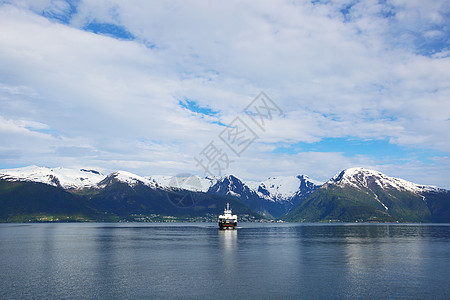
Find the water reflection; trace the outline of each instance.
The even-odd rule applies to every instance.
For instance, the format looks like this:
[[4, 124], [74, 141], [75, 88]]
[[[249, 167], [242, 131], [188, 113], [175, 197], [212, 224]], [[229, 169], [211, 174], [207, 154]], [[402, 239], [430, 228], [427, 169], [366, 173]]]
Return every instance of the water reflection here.
[[232, 251], [236, 248], [237, 242], [237, 234], [238, 230], [218, 230], [219, 236], [220, 245], [222, 249], [226, 252], [228, 252]]
[[[377, 295], [365, 290], [368, 285], [372, 285], [375, 291], [384, 287], [382, 286], [394, 285], [398, 286], [398, 293], [406, 292], [403, 282], [405, 277], [409, 277], [409, 288], [415, 288], [430, 276], [425, 267], [428, 263], [425, 259], [428, 246], [426, 242], [427, 231], [427, 227], [417, 226], [380, 225], [376, 226], [361, 226], [359, 232], [355, 230], [345, 238], [345, 247], [348, 259], [346, 265], [348, 271], [347, 284], [353, 288], [349, 290], [351, 296], [356, 297], [364, 291], [368, 296], [376, 297]], [[419, 242], [424, 237], [425, 241]]]
[[[111, 294], [116, 295], [116, 293], [120, 288], [121, 282], [116, 273], [116, 266], [119, 262], [117, 243], [116, 239], [119, 235], [119, 228], [107, 226], [96, 228], [94, 236], [95, 238], [95, 254], [92, 261], [93, 269], [96, 275], [94, 285], [97, 286], [97, 291], [98, 295], [107, 295]], [[115, 283], [114, 285], [110, 285], [111, 281]], [[104, 288], [108, 288], [105, 291]]]
[[59, 260], [55, 253], [57, 253], [55, 244], [57, 240], [55, 236], [55, 231], [57, 228], [48, 224], [44, 224], [42, 230], [42, 234], [41, 255], [39, 259], [36, 259], [36, 261], [39, 265], [38, 269], [41, 274], [46, 281], [46, 285], [50, 287], [45, 293], [49, 293], [45, 296], [50, 296], [52, 291], [57, 290], [58, 286], [58, 280], [62, 275], [59, 269]]
[[[359, 298], [363, 295], [368, 298], [379, 298], [379, 291], [384, 289], [388, 286], [395, 286], [400, 294], [408, 294], [407, 287], [416, 289], [426, 281], [433, 281], [434, 274], [430, 269], [430, 263], [426, 256], [430, 251], [431, 238], [436, 235], [429, 231], [437, 227], [417, 225], [394, 225], [388, 224], [366, 225], [341, 224], [337, 225], [311, 225], [297, 226], [297, 232], [299, 245], [297, 249], [301, 257], [301, 264], [306, 269], [311, 270], [307, 276], [303, 273], [304, 279], [310, 287], [315, 285], [315, 280], [324, 280], [330, 283], [323, 291], [336, 291], [347, 298]], [[405, 278], [409, 279], [405, 286]], [[314, 271], [320, 269], [320, 274]]]
[[222, 266], [219, 271], [223, 276], [222, 280], [227, 281], [228, 283], [228, 278], [235, 276], [237, 272], [237, 252], [236, 254], [238, 235], [238, 230], [218, 230], [219, 242], [219, 246], [221, 251], [220, 256], [222, 260]]

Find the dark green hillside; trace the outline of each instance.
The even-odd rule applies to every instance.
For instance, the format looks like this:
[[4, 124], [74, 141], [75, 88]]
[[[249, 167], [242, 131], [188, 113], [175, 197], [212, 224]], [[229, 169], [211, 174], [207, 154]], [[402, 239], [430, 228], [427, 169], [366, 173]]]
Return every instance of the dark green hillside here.
[[431, 213], [431, 221], [437, 223], [450, 223], [450, 191], [442, 191], [440, 192], [427, 192], [423, 194], [426, 200], [428, 206]]
[[86, 205], [85, 201], [80, 197], [67, 192], [59, 188], [41, 183], [29, 182], [22, 182], [18, 181], [14, 182], [0, 180], [0, 222], [9, 222], [44, 221], [66, 221], [87, 220], [93, 217], [94, 213]]
[[167, 191], [151, 188], [143, 184], [137, 184], [133, 186], [112, 179], [101, 189], [88, 189], [68, 192], [59, 187], [50, 186], [42, 183], [0, 180], [0, 222], [51, 222], [90, 221], [110, 221], [127, 220], [131, 221], [142, 220], [158, 220], [159, 217], [170, 216], [176, 219], [187, 219], [201, 217], [207, 220], [215, 220], [218, 214], [222, 213], [226, 203], [230, 202], [234, 212], [249, 219], [260, 219], [261, 217], [244, 205], [233, 199], [202, 193], [194, 193], [183, 190], [173, 191]]
[[345, 189], [333, 186], [332, 187], [318, 190], [314, 193], [298, 207], [282, 218], [286, 221], [303, 222], [340, 221], [346, 222], [363, 221], [394, 221], [394, 218], [389, 215], [381, 204], [367, 194], [361, 191]]
[[[401, 191], [393, 189], [388, 190], [376, 189], [360, 189], [349, 187], [342, 187], [331, 185], [327, 187], [321, 188], [311, 195], [308, 199], [295, 209], [284, 217], [282, 220], [302, 222], [332, 221], [353, 222], [357, 221], [402, 222], [429, 222], [435, 219], [443, 220], [446, 217], [435, 218], [432, 214], [426, 203], [421, 196], [407, 191]], [[442, 203], [449, 203], [442, 200], [440, 202], [437, 200], [433, 202], [436, 207], [434, 211], [441, 211]], [[386, 210], [384, 207], [377, 199], [378, 199], [390, 209]]]
[[135, 187], [131, 187], [125, 183], [117, 182], [97, 191], [94, 195], [90, 196], [88, 201], [90, 206], [100, 211], [115, 214], [121, 216], [125, 216], [130, 214], [145, 213], [156, 213], [165, 214], [170, 212], [165, 206], [166, 202], [163, 192], [149, 188], [148, 186], [142, 185], [136, 185]]
[[159, 189], [154, 189], [142, 184], [131, 186], [125, 183], [119, 182], [111, 182], [104, 188], [93, 195], [89, 196], [89, 205], [99, 211], [111, 213], [115, 214], [123, 218], [127, 218], [134, 215], [149, 215], [153, 214], [183, 217], [199, 217], [208, 214], [213, 214], [217, 215], [221, 213], [227, 202], [230, 202], [234, 212], [241, 214], [246, 214], [258, 219], [261, 217], [239, 202], [229, 198], [197, 192], [191, 192], [184, 190], [179, 190], [167, 191]]
[[[133, 184], [124, 183], [111, 175], [100, 184], [101, 188], [65, 191], [60, 187], [51, 186], [42, 183], [0, 180], [0, 222], [36, 222], [105, 221], [155, 221], [192, 220], [211, 221], [216, 220], [218, 215], [222, 213], [227, 201], [241, 220], [254, 220], [262, 218], [238, 198], [229, 196], [176, 189], [166, 190], [146, 185], [138, 180]], [[329, 184], [311, 193], [309, 197], [291, 212], [282, 218], [286, 221], [301, 222], [327, 222], [331, 221], [348, 222], [450, 222], [450, 192], [445, 190], [435, 190], [414, 193], [407, 190], [381, 186], [368, 181], [360, 186]], [[252, 203], [250, 198], [245, 198], [253, 208], [264, 209]]]
[[431, 214], [426, 202], [424, 201], [422, 196], [409, 192], [405, 191], [401, 191], [393, 189], [385, 191], [380, 189], [376, 189], [373, 191], [377, 194], [380, 201], [384, 203], [389, 209], [387, 212], [392, 216], [399, 222], [431, 222]]

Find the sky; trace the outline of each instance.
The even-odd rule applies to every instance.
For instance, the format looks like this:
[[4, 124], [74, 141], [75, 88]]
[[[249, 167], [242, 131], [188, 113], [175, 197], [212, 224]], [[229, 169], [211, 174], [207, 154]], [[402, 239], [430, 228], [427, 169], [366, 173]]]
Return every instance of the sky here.
[[181, 173], [215, 176], [230, 174], [249, 180], [263, 180], [269, 177], [305, 174], [316, 180], [325, 181], [345, 168], [364, 167], [421, 184], [429, 184], [450, 189], [450, 4], [449, 0], [318, 1], [124, 1], [0, 0], [0, 169], [33, 165], [53, 167], [95, 168], [105, 173], [122, 170], [142, 175], [175, 175]]

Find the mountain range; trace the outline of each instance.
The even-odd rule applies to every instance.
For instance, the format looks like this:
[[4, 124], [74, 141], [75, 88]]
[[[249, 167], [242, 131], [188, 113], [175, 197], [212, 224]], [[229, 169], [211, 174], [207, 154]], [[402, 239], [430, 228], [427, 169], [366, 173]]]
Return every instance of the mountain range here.
[[351, 168], [338, 173], [324, 184], [312, 195], [284, 217], [284, 220], [308, 222], [313, 221], [344, 221], [405, 222], [450, 222], [450, 191], [431, 186], [418, 185], [405, 180], [387, 176], [379, 172], [362, 168]]
[[124, 171], [117, 171], [107, 175], [92, 169], [51, 168], [31, 166], [23, 168], [0, 170], [0, 221], [5, 222], [44, 221], [49, 220], [56, 221], [110, 221], [125, 220], [130, 221], [165, 220], [169, 217], [184, 220], [214, 220], [217, 215], [221, 213], [226, 202], [230, 202], [234, 210], [243, 220], [276, 219], [298, 222], [328, 222], [332, 221], [353, 222], [450, 222], [450, 191], [436, 187], [419, 185], [400, 179], [387, 176], [379, 172], [362, 168], [353, 168], [342, 171], [323, 184], [311, 179], [307, 175], [272, 177], [260, 182], [245, 181], [233, 175], [228, 175], [218, 178], [203, 178], [188, 174], [180, 174], [176, 176], [140, 176]]

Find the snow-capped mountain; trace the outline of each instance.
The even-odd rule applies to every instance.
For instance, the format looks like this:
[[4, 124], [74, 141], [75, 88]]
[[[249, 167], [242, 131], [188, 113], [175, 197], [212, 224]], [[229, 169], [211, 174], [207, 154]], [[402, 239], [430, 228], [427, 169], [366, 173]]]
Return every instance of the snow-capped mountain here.
[[[431, 186], [416, 184], [402, 179], [391, 177], [377, 171], [360, 168], [347, 169], [335, 175], [323, 185], [304, 175], [296, 176], [271, 177], [260, 182], [242, 180], [234, 175], [229, 175], [219, 178], [204, 178], [188, 175], [143, 177], [126, 171], [116, 171], [106, 176], [99, 171], [88, 168], [73, 169], [30, 166], [22, 168], [0, 170], [0, 203], [17, 204], [17, 210], [3, 211], [3, 220], [9, 220], [15, 213], [20, 219], [28, 206], [20, 203], [28, 203], [39, 212], [46, 211], [50, 213], [59, 200], [66, 203], [59, 208], [73, 207], [73, 211], [116, 215], [157, 214], [185, 213], [184, 209], [203, 209], [204, 214], [219, 209], [218, 203], [234, 202], [234, 206], [240, 205], [269, 218], [282, 216], [289, 221], [363, 221], [416, 222], [450, 222], [450, 191]], [[95, 189], [87, 192], [82, 190], [86, 188]], [[192, 199], [189, 203], [182, 199]]]
[[266, 199], [270, 201], [282, 202], [286, 201], [290, 202], [295, 197], [301, 195], [305, 195], [309, 193], [319, 187], [323, 183], [313, 180], [305, 175], [301, 175], [297, 176], [286, 176], [272, 177], [265, 180], [261, 182], [246, 182], [250, 187], [257, 192], [259, 196]]
[[233, 175], [228, 175], [219, 179], [209, 188], [208, 193], [216, 195], [225, 196], [230, 196], [234, 197], [249, 207], [253, 210], [264, 216], [269, 217], [281, 215], [283, 211], [283, 207], [274, 201], [269, 201], [265, 198], [260, 197], [260, 196], [255, 190], [251, 188], [243, 181], [239, 178]]
[[324, 184], [324, 188], [330, 185], [335, 185], [343, 187], [346, 186], [352, 186], [359, 189], [364, 188], [371, 188], [378, 187], [385, 190], [394, 189], [408, 191], [417, 194], [424, 192], [443, 190], [433, 186], [416, 184], [402, 179], [388, 176], [378, 171], [361, 168], [349, 168], [337, 174]]
[[79, 189], [95, 187], [100, 188], [104, 187], [107, 183], [112, 181], [125, 183], [131, 186], [142, 184], [152, 187], [156, 187], [157, 185], [153, 180], [125, 171], [116, 171], [108, 175], [105, 175], [96, 170], [90, 169], [72, 169], [59, 167], [55, 168], [51, 168], [34, 166], [29, 166], [21, 168], [0, 170], [0, 179], [12, 181], [19, 181], [38, 182], [67, 189]]
[[273, 201], [287, 201], [292, 198], [299, 189], [300, 185], [299, 181], [296, 177], [292, 176], [283, 176], [281, 177], [272, 177], [265, 180], [261, 182], [248, 182], [247, 184], [254, 190], [262, 197], [268, 200]]
[[337, 174], [329, 180], [307, 199], [284, 218], [289, 221], [351, 221], [428, 222], [442, 222], [450, 219], [449, 200], [449, 191], [432, 186], [420, 185], [401, 179], [388, 176], [380, 172], [363, 168], [349, 168]]
[[244, 181], [237, 177], [233, 175], [227, 175], [222, 177], [215, 182], [208, 190], [208, 192], [216, 194], [243, 197], [247, 198], [251, 195], [256, 195], [256, 192], [247, 185]]
[[12, 181], [19, 181], [39, 182], [54, 186], [59, 186], [65, 189], [80, 189], [94, 186], [106, 177], [105, 175], [98, 171], [90, 169], [72, 169], [59, 167], [57, 168], [52, 168], [33, 166], [13, 169], [6, 169], [0, 170], [0, 179]]
[[273, 202], [282, 202], [291, 201], [295, 196], [303, 194], [315, 189], [321, 185], [321, 183], [311, 179], [307, 175], [291, 176], [287, 176], [271, 177], [262, 181], [245, 181], [233, 175], [227, 175], [220, 178], [205, 178], [203, 182], [203, 187], [209, 187], [204, 190], [212, 193], [242, 197], [257, 196], [263, 199]]
[[241, 216], [241, 220], [260, 219], [259, 215], [235, 199], [197, 192], [192, 192], [178, 188], [163, 188], [157, 185], [153, 180], [124, 171], [117, 171], [106, 176], [94, 170], [72, 170], [61, 168], [43, 168], [33, 166], [25, 168], [0, 171], [0, 222], [31, 222], [52, 221], [61, 222], [88, 221], [117, 221], [122, 220], [133, 221], [168, 220], [192, 218], [199, 218], [203, 220], [210, 220], [221, 213], [228, 201], [235, 211]]
[[107, 185], [109, 185], [116, 182], [124, 183], [132, 187], [141, 184], [148, 186], [152, 188], [156, 188], [157, 184], [153, 181], [148, 178], [144, 177], [125, 171], [115, 171], [109, 175], [101, 181], [96, 184], [97, 187], [101, 188]]
[[217, 181], [217, 179], [208, 177], [202, 177], [194, 175], [188, 174], [179, 174], [174, 176], [160, 175], [153, 175], [146, 178], [157, 184], [160, 188], [171, 189], [173, 188], [178, 189], [183, 189], [196, 192], [199, 191], [203, 192], [207, 192], [212, 185]]
[[218, 178], [208, 177], [204, 178], [188, 174], [181, 174], [174, 176], [155, 175], [143, 177], [126, 171], [116, 171], [106, 176], [99, 171], [88, 169], [51, 168], [32, 166], [22, 168], [0, 170], [0, 179], [15, 181], [21, 181], [38, 182], [60, 187], [67, 190], [78, 190], [86, 188], [94, 188], [101, 189], [117, 182], [124, 183], [132, 187], [140, 184], [155, 189], [160, 189], [168, 191], [185, 190], [196, 192], [203, 192], [223, 196], [232, 196], [261, 214], [271, 217], [277, 217], [286, 213], [301, 202], [311, 193], [318, 188], [321, 184], [304, 175], [292, 176], [272, 177], [260, 182], [252, 181], [244, 181], [233, 175], [229, 175]]
[[[228, 175], [218, 178], [212, 178], [210, 177], [202, 178], [198, 176], [187, 174], [183, 174], [175, 176], [152, 176], [148, 178], [156, 183], [161, 187], [166, 189], [179, 188], [194, 191], [200, 191], [223, 196], [233, 196], [239, 198], [244, 204], [260, 207], [256, 210], [261, 214], [279, 215], [288, 211], [321, 185], [321, 183], [311, 179], [305, 175], [272, 177], [262, 181], [245, 181], [233, 175]], [[267, 202], [280, 204], [278, 208], [272, 207], [272, 209], [267, 209]]]
[[288, 212], [306, 198], [306, 197], [320, 186], [318, 182], [311, 180], [307, 175], [293, 176], [273, 177], [261, 182], [250, 181], [246, 182], [233, 175], [227, 175], [217, 180], [211, 186], [207, 193], [216, 194], [226, 196], [233, 196], [238, 198], [244, 203], [259, 213], [268, 216], [278, 217]]

